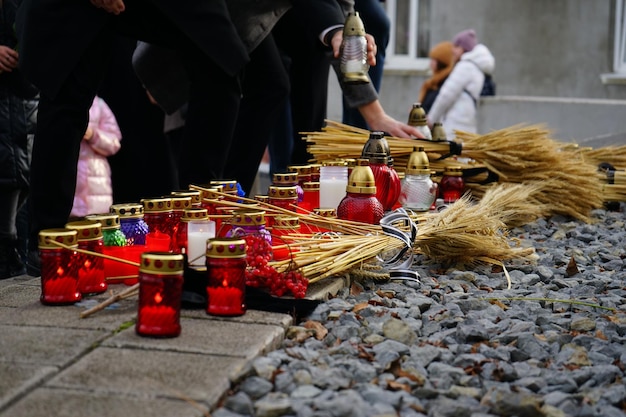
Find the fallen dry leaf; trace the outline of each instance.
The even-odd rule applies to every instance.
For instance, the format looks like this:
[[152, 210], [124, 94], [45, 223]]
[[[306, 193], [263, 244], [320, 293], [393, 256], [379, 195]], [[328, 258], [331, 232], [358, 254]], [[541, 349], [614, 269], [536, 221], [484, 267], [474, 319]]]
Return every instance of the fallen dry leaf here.
[[315, 339], [320, 340], [324, 339], [327, 334], [328, 334], [328, 330], [319, 322], [311, 320], [308, 320], [308, 321], [304, 323], [303, 327], [314, 331]]

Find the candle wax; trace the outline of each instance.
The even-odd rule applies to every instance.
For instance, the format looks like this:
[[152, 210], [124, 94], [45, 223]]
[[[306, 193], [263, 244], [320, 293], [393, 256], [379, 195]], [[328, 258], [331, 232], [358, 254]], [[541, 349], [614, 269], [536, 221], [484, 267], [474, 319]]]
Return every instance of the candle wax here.
[[139, 309], [136, 329], [139, 334], [160, 336], [171, 335], [176, 335], [180, 334], [179, 315], [175, 308], [163, 305], [165, 306], [144, 306]]
[[57, 277], [55, 278], [43, 280], [41, 301], [45, 303], [62, 303], [75, 302], [81, 300], [81, 294], [77, 290], [77, 279], [70, 277]]
[[197, 266], [201, 266], [205, 265], [206, 255], [207, 240], [211, 238], [215, 237], [215, 230], [211, 231], [204, 231], [188, 232], [188, 253], [187, 257], [190, 265]]
[[336, 178], [326, 179], [320, 180], [319, 206], [325, 208], [337, 208], [340, 202], [346, 194], [347, 181]]
[[229, 287], [207, 287], [208, 301], [207, 313], [217, 315], [241, 315], [245, 313], [245, 308], [243, 304], [243, 293], [240, 289]]

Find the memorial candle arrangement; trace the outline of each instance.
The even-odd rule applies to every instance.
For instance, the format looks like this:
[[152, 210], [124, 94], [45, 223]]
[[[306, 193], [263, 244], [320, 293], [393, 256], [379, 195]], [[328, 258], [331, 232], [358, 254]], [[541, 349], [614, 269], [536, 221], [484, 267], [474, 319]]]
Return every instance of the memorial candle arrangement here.
[[141, 255], [141, 261], [139, 269], [139, 298], [137, 322], [135, 327], [136, 333], [142, 336], [163, 337], [176, 337], [181, 333], [180, 317], [181, 299], [183, 282], [184, 258], [182, 254], [175, 254], [167, 252], [146, 252]]
[[41, 263], [41, 293], [40, 300], [43, 305], [59, 305], [72, 304], [81, 300], [82, 296], [78, 289], [78, 271], [79, 267], [77, 253], [73, 250], [64, 248], [53, 243], [57, 242], [67, 247], [78, 248], [77, 231], [63, 228], [45, 229], [39, 232], [38, 239], [38, 244]]
[[246, 243], [244, 238], [216, 238], [208, 240], [206, 248], [206, 264], [208, 277], [207, 290], [207, 314], [221, 316], [235, 316], [242, 315], [246, 312], [245, 299], [245, 275], [247, 263], [246, 258]]
[[[108, 287], [105, 277], [104, 262], [103, 257], [93, 254], [80, 252], [76, 254], [79, 265], [78, 274], [78, 289], [83, 295], [103, 293]], [[66, 228], [76, 230], [77, 234], [78, 249], [80, 249], [98, 254], [104, 254], [104, 244], [101, 223], [89, 220], [66, 223]]]

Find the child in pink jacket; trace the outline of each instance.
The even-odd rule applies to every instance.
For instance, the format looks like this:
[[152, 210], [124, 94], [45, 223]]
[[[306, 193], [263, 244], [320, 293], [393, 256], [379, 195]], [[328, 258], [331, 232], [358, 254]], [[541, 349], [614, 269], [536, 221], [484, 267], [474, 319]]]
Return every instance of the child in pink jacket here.
[[107, 157], [115, 154], [120, 149], [121, 133], [114, 115], [104, 100], [96, 96], [89, 111], [89, 123], [80, 146], [80, 155], [77, 167], [77, 179], [76, 188], [71, 216], [80, 217], [91, 214], [107, 213], [112, 203], [111, 171]]

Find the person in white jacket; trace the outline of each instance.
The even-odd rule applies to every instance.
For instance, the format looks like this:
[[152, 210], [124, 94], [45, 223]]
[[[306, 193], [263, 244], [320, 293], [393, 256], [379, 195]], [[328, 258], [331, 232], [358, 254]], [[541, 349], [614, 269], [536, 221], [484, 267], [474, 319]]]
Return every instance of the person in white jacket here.
[[89, 111], [89, 123], [80, 145], [80, 154], [77, 166], [77, 181], [71, 216], [76, 217], [83, 217], [90, 214], [108, 213], [113, 200], [112, 196], [111, 171], [107, 157], [116, 154], [121, 146], [121, 133], [114, 114], [102, 98], [96, 96]]
[[442, 123], [448, 140], [453, 140], [455, 136], [455, 130], [477, 133], [477, 105], [485, 78], [485, 74], [492, 74], [495, 68], [495, 58], [485, 45], [478, 43], [476, 32], [471, 28], [458, 33], [453, 39], [454, 53], [459, 58], [454, 68], [444, 83], [427, 116], [430, 126], [437, 122]]

